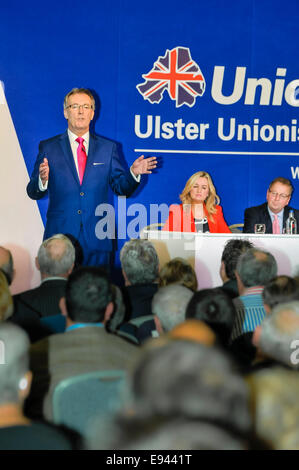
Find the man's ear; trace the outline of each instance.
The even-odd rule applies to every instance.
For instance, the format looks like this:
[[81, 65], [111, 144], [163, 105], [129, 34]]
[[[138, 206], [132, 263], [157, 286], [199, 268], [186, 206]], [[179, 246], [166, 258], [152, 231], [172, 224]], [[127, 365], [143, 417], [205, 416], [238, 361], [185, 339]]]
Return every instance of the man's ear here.
[[157, 332], [158, 330], [159, 335], [162, 335], [164, 332], [163, 328], [159, 319], [155, 314], [154, 316], [154, 320], [156, 328]]
[[125, 286], [131, 285], [130, 284], [130, 283], [124, 270], [122, 268], [122, 274], [124, 278], [125, 282]]
[[59, 301], [59, 307], [62, 315], [66, 317], [68, 316], [67, 308], [66, 304], [66, 300], [65, 297], [61, 297]]
[[242, 281], [237, 271], [236, 270], [234, 271], [237, 282], [238, 289], [239, 293], [239, 295], [243, 295], [242, 294], [244, 290], [244, 286]]
[[38, 271], [39, 270], [40, 272], [40, 266], [38, 261], [38, 257], [36, 257], [35, 260], [35, 265]]
[[27, 371], [26, 373], [20, 381], [19, 384], [19, 396], [22, 401], [26, 399], [29, 394], [31, 388], [32, 378], [32, 373], [31, 371]]
[[104, 320], [103, 323], [106, 324], [110, 318], [112, 314], [114, 309], [114, 306], [113, 302], [109, 302], [106, 308], [104, 316]]

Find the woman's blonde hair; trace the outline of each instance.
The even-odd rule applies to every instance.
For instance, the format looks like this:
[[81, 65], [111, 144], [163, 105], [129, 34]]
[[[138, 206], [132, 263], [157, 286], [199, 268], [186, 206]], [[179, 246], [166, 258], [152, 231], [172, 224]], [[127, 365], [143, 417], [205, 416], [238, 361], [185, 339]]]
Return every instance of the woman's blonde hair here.
[[159, 274], [159, 286], [164, 287], [170, 284], [180, 284], [188, 288], [193, 291], [197, 291], [197, 280], [195, 272], [191, 265], [185, 260], [178, 257], [171, 260], [162, 267]]
[[217, 212], [215, 206], [220, 203], [220, 197], [216, 194], [216, 190], [211, 178], [211, 177], [207, 172], [203, 171], [199, 171], [191, 176], [186, 183], [185, 187], [180, 195], [181, 200], [183, 205], [192, 203], [190, 195], [190, 192], [196, 181], [199, 177], [203, 177], [207, 179], [209, 190], [209, 194], [205, 201], [206, 209], [208, 213], [209, 218], [213, 221], [213, 216], [211, 216]]

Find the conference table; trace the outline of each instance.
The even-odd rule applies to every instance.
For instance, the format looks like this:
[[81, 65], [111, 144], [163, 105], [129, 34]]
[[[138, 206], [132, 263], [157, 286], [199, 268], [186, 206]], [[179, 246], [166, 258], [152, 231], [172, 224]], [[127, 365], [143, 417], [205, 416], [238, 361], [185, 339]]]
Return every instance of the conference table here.
[[251, 234], [236, 233], [226, 234], [220, 234], [204, 233], [200, 234], [194, 233], [168, 232], [159, 230], [144, 230], [142, 234], [142, 238], [146, 238], [152, 242], [155, 247], [159, 257], [161, 267], [171, 259], [178, 257], [184, 258], [194, 267], [197, 277], [199, 289], [216, 287], [222, 284], [219, 272], [221, 261], [221, 257], [224, 247], [228, 240], [233, 239], [247, 239], [253, 243], [256, 247], [271, 252], [277, 261], [278, 269], [278, 274], [283, 274], [293, 276], [299, 274], [299, 235]]

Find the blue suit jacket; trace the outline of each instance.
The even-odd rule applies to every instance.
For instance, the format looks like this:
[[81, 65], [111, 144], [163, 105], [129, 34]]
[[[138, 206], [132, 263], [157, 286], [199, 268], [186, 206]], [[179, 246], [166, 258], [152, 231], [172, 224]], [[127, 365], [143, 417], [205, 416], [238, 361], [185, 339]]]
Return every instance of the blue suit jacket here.
[[[98, 136], [90, 134], [88, 157], [82, 185], [80, 185], [67, 132], [41, 142], [39, 146], [39, 152], [27, 190], [29, 197], [36, 200], [49, 194], [49, 203], [44, 238], [48, 238], [57, 233], [68, 233], [78, 238], [82, 223], [85, 238], [90, 250], [112, 251], [112, 240], [107, 238], [100, 240], [96, 235], [96, 226], [100, 219], [98, 215], [107, 216], [103, 211], [96, 216], [96, 209], [100, 204], [108, 203], [108, 191], [109, 185], [116, 194], [128, 196], [133, 192], [138, 185], [130, 173], [125, 171], [121, 164], [116, 143]], [[39, 166], [45, 157], [49, 161], [49, 178], [47, 191], [40, 191], [38, 186], [39, 172]]]

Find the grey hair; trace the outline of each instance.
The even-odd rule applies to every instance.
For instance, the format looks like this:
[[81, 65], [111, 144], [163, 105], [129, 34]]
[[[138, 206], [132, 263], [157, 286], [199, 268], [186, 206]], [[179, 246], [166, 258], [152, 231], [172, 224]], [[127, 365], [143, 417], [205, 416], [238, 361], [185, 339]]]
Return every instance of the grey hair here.
[[241, 255], [238, 260], [236, 270], [241, 280], [245, 287], [251, 287], [257, 285], [263, 286], [267, 283], [277, 275], [277, 265], [276, 261], [274, 257], [271, 253], [255, 248], [251, 248]]
[[89, 89], [83, 88], [76, 88], [78, 87], [74, 88], [69, 92], [67, 94], [64, 98], [63, 106], [65, 110], [66, 109], [68, 105], [68, 98], [74, 94], [86, 94], [91, 99], [92, 103], [92, 109], [95, 110], [95, 99], [92, 93]]
[[29, 354], [28, 352], [30, 344], [27, 334], [19, 327], [8, 322], [0, 323], [0, 341], [4, 354], [4, 361], [0, 362], [0, 404], [9, 403], [19, 403], [19, 383], [29, 369]]
[[194, 293], [189, 289], [181, 285], [176, 285], [172, 284], [159, 289], [154, 296], [152, 302], [152, 311], [159, 319], [164, 332], [167, 332], [171, 330], [177, 325], [185, 321], [185, 315], [187, 306]]
[[[44, 241], [40, 247], [38, 253], [38, 260], [40, 268], [41, 273], [46, 274], [52, 276], [56, 276], [67, 273], [72, 267], [75, 261], [75, 249], [72, 243], [69, 238], [62, 234], [57, 234]], [[56, 240], [61, 240], [64, 244], [64, 249], [62, 253], [56, 253], [52, 250]]]
[[[107, 423], [102, 421], [97, 432], [93, 434], [91, 448], [106, 449], [141, 449], [145, 450], [162, 449], [226, 449], [241, 448], [244, 437], [248, 435], [251, 428], [251, 420], [248, 403], [249, 399], [249, 390], [244, 380], [236, 371], [230, 359], [216, 348], [208, 348], [201, 344], [190, 341], [178, 340], [168, 342], [164, 345], [152, 347], [145, 351], [135, 370], [130, 382], [131, 399], [127, 407], [122, 410], [107, 432]], [[163, 431], [169, 430], [168, 439]], [[163, 432], [162, 442], [157, 441]], [[177, 428], [177, 435], [172, 431]]]
[[267, 317], [266, 316], [261, 325], [261, 332], [258, 345], [262, 352], [269, 357], [278, 361], [294, 369], [299, 369], [299, 364], [295, 364], [292, 360], [292, 353], [294, 352], [293, 341], [297, 340], [298, 342], [297, 349], [299, 349], [299, 301], [294, 301], [277, 305]]
[[125, 243], [120, 253], [120, 259], [122, 268], [126, 275], [129, 281], [133, 285], [151, 283], [157, 280], [159, 271], [159, 261], [157, 253], [152, 243], [147, 240], [141, 239], [133, 239]]

